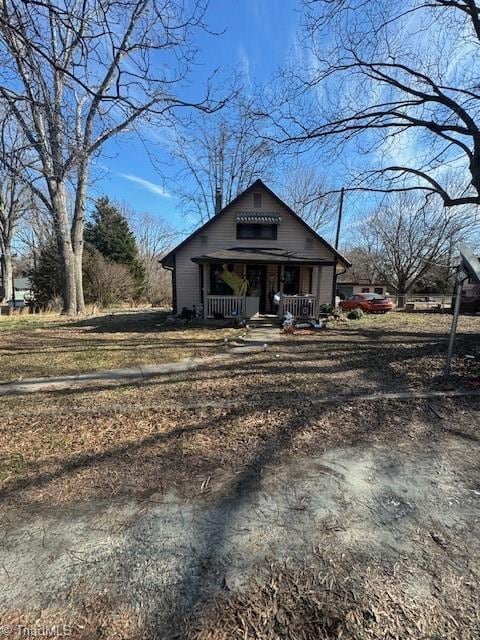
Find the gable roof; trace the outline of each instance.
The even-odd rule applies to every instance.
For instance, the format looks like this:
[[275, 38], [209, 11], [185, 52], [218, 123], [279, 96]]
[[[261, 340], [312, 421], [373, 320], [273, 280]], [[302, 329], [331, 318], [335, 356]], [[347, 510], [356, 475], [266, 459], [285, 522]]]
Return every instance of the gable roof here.
[[263, 188], [280, 206], [286, 209], [289, 214], [301, 224], [318, 240], [329, 250], [346, 266], [351, 266], [351, 263], [340, 253], [315, 231], [296, 213], [269, 188], [264, 184], [262, 180], [258, 179], [254, 182], [235, 198], [231, 201], [217, 214], [213, 216], [205, 223], [181, 242], [165, 256], [160, 261], [163, 266], [172, 267], [174, 263], [174, 254], [191, 240], [206, 229], [236, 205], [241, 198], [251, 192], [259, 188]]

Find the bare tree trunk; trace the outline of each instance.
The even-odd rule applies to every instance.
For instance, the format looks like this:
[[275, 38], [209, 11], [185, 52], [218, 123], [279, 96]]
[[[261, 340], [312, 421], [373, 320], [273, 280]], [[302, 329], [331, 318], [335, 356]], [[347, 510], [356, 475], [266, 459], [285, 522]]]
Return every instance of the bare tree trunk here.
[[405, 307], [407, 295], [405, 291], [402, 289], [397, 291], [397, 307], [401, 309]]
[[81, 248], [74, 251], [75, 273], [76, 299], [77, 314], [82, 315], [86, 312], [84, 299], [83, 284], [83, 240], [81, 243]]
[[88, 172], [88, 157], [84, 157], [79, 169], [76, 192], [75, 201], [74, 217], [72, 225], [72, 242], [75, 259], [76, 304], [78, 314], [84, 314], [86, 310], [85, 307], [83, 285], [83, 260], [85, 213], [87, 194]]
[[8, 302], [12, 297], [12, 279], [13, 275], [12, 258], [10, 249], [3, 248], [2, 255], [0, 260], [1, 264], [1, 270], [3, 289], [3, 302]]
[[52, 201], [54, 209], [53, 214], [54, 216], [59, 248], [65, 270], [64, 277], [64, 282], [63, 311], [68, 315], [75, 315], [77, 311], [76, 280], [76, 265], [75, 256], [73, 250], [68, 217], [65, 185], [61, 183], [57, 183], [52, 195]]

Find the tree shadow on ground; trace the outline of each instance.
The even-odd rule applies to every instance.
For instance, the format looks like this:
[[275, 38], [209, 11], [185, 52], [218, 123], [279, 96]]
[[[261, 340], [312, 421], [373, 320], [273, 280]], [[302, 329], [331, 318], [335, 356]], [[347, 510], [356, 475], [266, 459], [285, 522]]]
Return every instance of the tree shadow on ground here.
[[[171, 609], [166, 616], [161, 601], [155, 602], [159, 609], [152, 623], [156, 637], [182, 637], [186, 632], [179, 622], [185, 613], [192, 612], [200, 616], [209, 605], [209, 598], [224, 587], [217, 571], [221, 566], [229, 530], [238, 513], [260, 489], [265, 472], [299, 450], [297, 440], [308, 429], [314, 428], [328, 416], [328, 409], [311, 403], [320, 396], [339, 390], [339, 383], [326, 379], [329, 373], [341, 373], [347, 371], [368, 371], [378, 389], [396, 380], [395, 390], [407, 387], [411, 381], [408, 372], [398, 372], [391, 366], [400, 361], [440, 354], [445, 347], [443, 337], [428, 344], [415, 345], [408, 349], [396, 349], [373, 340], [360, 348], [357, 343], [346, 349], [344, 340], [329, 342], [328, 348], [319, 353], [309, 352], [287, 364], [275, 358], [275, 351], [237, 360], [233, 371], [232, 364], [216, 363], [193, 376], [189, 373], [161, 382], [153, 379], [140, 385], [139, 389], [150, 387], [154, 391], [183, 382], [185, 386], [175, 389], [175, 400], [189, 402], [196, 396], [205, 399], [205, 391], [201, 384], [210, 384], [217, 379], [228, 380], [230, 392], [220, 388], [218, 398], [230, 393], [241, 402], [240, 406], [198, 418], [194, 411], [189, 417], [174, 416], [174, 420], [181, 424], [166, 432], [158, 432], [133, 442], [112, 446], [102, 452], [94, 451], [64, 460], [55, 471], [44, 472], [42, 460], [33, 461], [28, 470], [28, 477], [9, 482], [0, 493], [1, 499], [16, 500], [28, 488], [39, 488], [82, 471], [90, 471], [96, 467], [124, 482], [122, 472], [130, 465], [137, 470], [142, 470], [142, 459], [149, 464], [141, 483], [145, 492], [158, 489], [158, 478], [175, 470], [180, 465], [185, 482], [195, 483], [199, 476], [214, 476], [228, 468], [230, 478], [212, 497], [217, 518], [206, 539], [199, 539], [196, 547], [199, 551], [186, 562], [178, 582], [171, 590]], [[416, 409], [413, 404], [392, 403], [371, 411], [369, 420], [359, 419], [349, 431], [342, 424], [341, 446], [363, 446], [372, 438], [385, 438], [394, 453], [396, 442], [405, 436], [405, 431], [391, 428], [390, 414], [401, 413], [402, 424], [409, 424]], [[198, 467], [190, 466], [191, 459], [186, 453], [185, 440], [199, 434], [208, 434], [215, 439], [216, 447]], [[244, 458], [235, 452], [239, 447], [235, 434], [230, 435], [233, 419], [250, 425], [242, 446], [249, 451]], [[432, 432], [425, 432], [421, 437], [433, 454], [443, 445], [440, 439], [432, 439]], [[334, 445], [334, 437], [330, 440], [323, 433], [320, 441], [308, 450], [312, 455], [316, 446], [323, 448]], [[265, 401], [262, 411], [247, 402], [254, 391]], [[372, 367], [372, 359], [385, 358], [384, 368]], [[311, 381], [305, 387], [305, 380], [295, 380], [295, 366], [301, 376], [306, 376]], [[171, 443], [171, 448], [159, 454], [154, 451], [155, 447]], [[270, 422], [268, 428], [262, 428], [263, 415], [268, 411]], [[149, 476], [153, 461], [157, 468], [157, 476]], [[341, 360], [337, 362], [331, 360], [333, 350]], [[101, 386], [87, 389], [81, 393], [101, 390]], [[62, 395], [68, 398], [80, 393], [73, 391]], [[270, 402], [281, 394], [278, 406]], [[254, 378], [259, 372], [262, 376], [261, 384]], [[307, 351], [314, 345], [301, 343]], [[249, 380], [247, 385], [238, 384], [239, 380]]]
[[194, 320], [188, 321], [179, 320], [171, 323], [166, 322], [168, 312], [152, 310], [153, 311], [125, 313], [115, 313], [108, 315], [95, 316], [82, 319], [62, 325], [68, 327], [87, 328], [90, 333], [127, 333], [132, 332], [136, 333], [151, 332], [159, 333], [168, 332], [182, 332], [194, 330], [202, 331], [202, 329], [213, 330], [228, 328], [236, 326], [232, 323], [224, 322], [224, 326], [213, 324], [205, 324]]

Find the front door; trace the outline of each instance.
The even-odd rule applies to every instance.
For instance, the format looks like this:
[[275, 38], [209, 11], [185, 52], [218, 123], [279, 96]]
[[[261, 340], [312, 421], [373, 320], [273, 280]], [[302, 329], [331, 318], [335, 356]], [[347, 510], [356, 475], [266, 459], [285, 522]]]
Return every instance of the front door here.
[[246, 276], [249, 284], [248, 295], [260, 298], [259, 299], [259, 313], [263, 314], [266, 313], [266, 265], [259, 265], [251, 264], [247, 265]]

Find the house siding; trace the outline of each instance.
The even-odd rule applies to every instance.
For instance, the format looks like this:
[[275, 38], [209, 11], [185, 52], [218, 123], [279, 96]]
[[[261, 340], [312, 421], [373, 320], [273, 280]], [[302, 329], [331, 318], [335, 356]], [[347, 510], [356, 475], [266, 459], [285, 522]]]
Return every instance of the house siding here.
[[[264, 190], [260, 187], [257, 191], [248, 193], [237, 201], [234, 207], [223, 214], [201, 234], [194, 236], [175, 253], [177, 311], [201, 304], [200, 275], [199, 265], [193, 262], [190, 258], [222, 249], [237, 247], [264, 248], [279, 248], [295, 252], [306, 257], [333, 261], [334, 255], [321, 241], [316, 238], [296, 219]], [[281, 217], [276, 240], [246, 240], [236, 239], [236, 217], [237, 213], [246, 211], [257, 214], [270, 212]], [[312, 292], [319, 295], [320, 304], [331, 302], [333, 282], [333, 266], [313, 267]], [[253, 193], [262, 193], [262, 208], [253, 208]], [[305, 288], [306, 282], [302, 280], [301, 288]]]
[[[357, 284], [342, 282], [338, 281], [337, 284], [337, 291], [338, 291], [346, 295], [354, 295], [364, 293], [378, 293], [384, 295], [388, 294], [388, 286], [384, 284], [367, 283], [361, 284]], [[364, 291], [364, 289], [368, 289], [368, 291]]]

